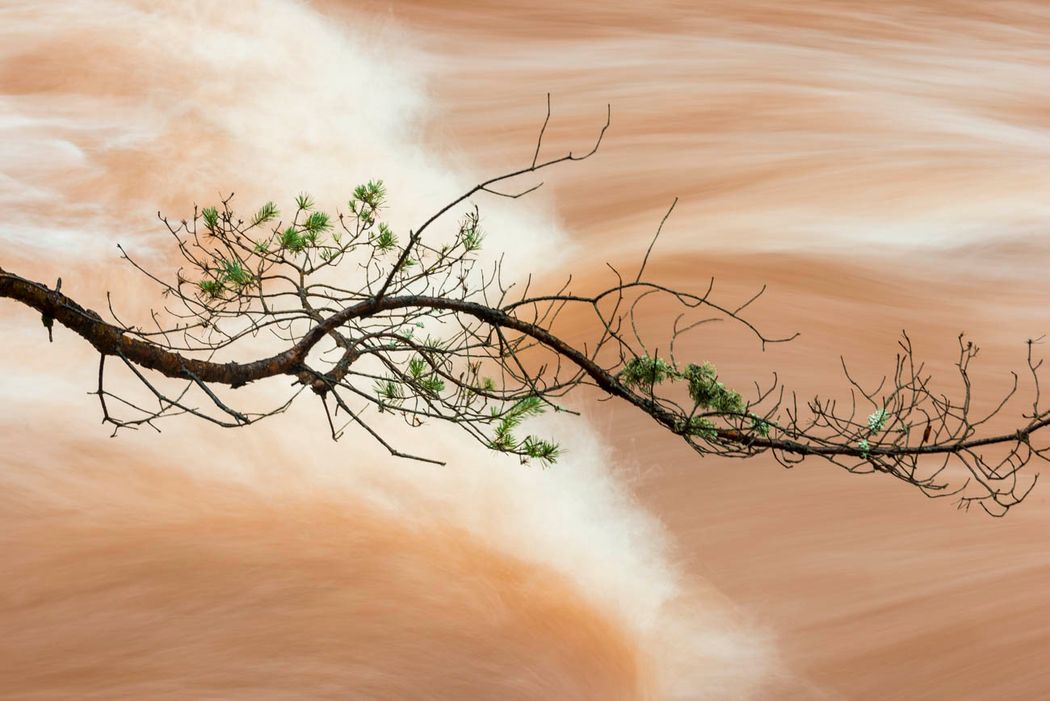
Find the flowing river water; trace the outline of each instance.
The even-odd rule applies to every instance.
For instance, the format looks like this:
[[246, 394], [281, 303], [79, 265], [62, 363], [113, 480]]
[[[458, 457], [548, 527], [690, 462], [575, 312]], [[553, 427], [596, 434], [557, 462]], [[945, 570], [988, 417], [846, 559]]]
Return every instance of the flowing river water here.
[[[868, 380], [891, 370], [900, 330], [907, 329], [930, 367], [950, 377], [960, 331], [983, 347], [975, 371], [981, 396], [996, 397], [1025, 362], [1025, 340], [1050, 332], [1050, 237], [1050, 8], [1043, 2], [805, 2], [604, 3], [80, 0], [60, 3], [0, 2], [0, 265], [62, 288], [89, 306], [145, 313], [155, 291], [117, 257], [116, 243], [157, 264], [168, 254], [156, 210], [180, 218], [232, 190], [240, 201], [289, 200], [303, 189], [333, 208], [362, 180], [383, 177], [391, 192], [391, 224], [405, 231], [480, 178], [527, 165], [552, 93], [545, 152], [588, 149], [612, 104], [612, 125], [595, 157], [544, 175], [545, 187], [521, 201], [481, 200], [489, 254], [507, 251], [510, 270], [553, 284], [571, 272], [579, 291], [610, 282], [605, 262], [636, 266], [671, 199], [680, 198], [649, 263], [654, 278], [702, 291], [714, 275], [718, 299], [738, 303], [766, 284], [750, 318], [774, 335], [801, 332], [797, 340], [762, 351], [751, 337], [714, 326], [690, 339], [681, 353], [713, 361], [739, 387], [774, 370], [803, 397], [843, 388], [840, 354]], [[447, 428], [398, 435], [448, 459], [446, 468], [395, 461], [361, 435], [332, 444], [317, 408], [309, 405], [239, 433], [175, 420], [160, 434], [126, 433], [110, 440], [92, 396], [97, 366], [89, 348], [60, 329], [50, 345], [36, 315], [8, 303], [0, 311], [7, 370], [0, 384], [0, 699], [1032, 699], [1050, 695], [1049, 498], [1041, 487], [1004, 520], [959, 511], [884, 476], [852, 476], [815, 461], [787, 471], [765, 457], [742, 462], [700, 458], [624, 406], [596, 404], [576, 420], [544, 423], [567, 444], [566, 458], [547, 471], [494, 457]], [[672, 324], [675, 309], [655, 307], [649, 320]]]

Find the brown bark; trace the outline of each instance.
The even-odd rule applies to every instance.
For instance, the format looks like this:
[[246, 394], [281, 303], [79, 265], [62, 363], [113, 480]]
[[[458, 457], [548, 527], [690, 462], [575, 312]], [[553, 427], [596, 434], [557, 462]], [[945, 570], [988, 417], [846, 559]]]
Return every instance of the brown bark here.
[[81, 336], [103, 355], [122, 356], [135, 365], [158, 372], [169, 377], [184, 378], [191, 374], [202, 382], [223, 384], [238, 387], [255, 380], [291, 372], [304, 358], [307, 349], [296, 346], [276, 355], [247, 363], [216, 363], [188, 357], [166, 349], [159, 345], [135, 338], [124, 329], [104, 321], [98, 313], [82, 306], [64, 293], [4, 270], [0, 267], [0, 296], [13, 299], [40, 312], [46, 318], [50, 318]]
[[78, 334], [104, 355], [121, 356], [135, 365], [158, 372], [168, 377], [183, 378], [191, 375], [199, 381], [239, 387], [256, 380], [281, 375], [298, 375], [309, 351], [328, 334], [353, 319], [398, 308], [419, 307], [459, 311], [496, 326], [514, 329], [530, 336], [577, 364], [604, 390], [631, 400], [632, 396], [609, 374], [583, 354], [540, 327], [509, 315], [502, 310], [467, 301], [418, 295], [372, 298], [347, 307], [317, 324], [294, 345], [279, 354], [247, 363], [217, 363], [188, 357], [159, 345], [134, 337], [122, 328], [104, 321], [98, 313], [82, 306], [64, 293], [0, 268], [0, 297], [11, 298], [36, 310]]

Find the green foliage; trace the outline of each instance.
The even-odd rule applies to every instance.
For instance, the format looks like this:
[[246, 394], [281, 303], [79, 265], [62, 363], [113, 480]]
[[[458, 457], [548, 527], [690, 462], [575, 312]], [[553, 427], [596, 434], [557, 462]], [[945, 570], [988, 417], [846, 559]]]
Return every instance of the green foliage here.
[[309, 236], [316, 238], [316, 236], [333, 228], [327, 213], [316, 211], [311, 213], [304, 223], [303, 227]]
[[380, 410], [387, 406], [399, 406], [403, 398], [403, 393], [401, 385], [391, 379], [383, 380], [377, 381], [375, 387], [375, 392], [380, 401]]
[[[327, 213], [313, 210], [307, 217], [300, 228], [293, 224], [287, 227], [279, 236], [280, 247], [292, 253], [300, 253], [317, 244], [318, 239], [321, 234], [332, 229], [331, 219]], [[297, 204], [301, 210], [314, 206], [308, 195], [300, 195], [297, 199]]]
[[357, 186], [348, 204], [349, 209], [357, 216], [360, 222], [366, 228], [372, 226], [378, 212], [385, 203], [386, 191], [382, 181], [378, 180]]
[[480, 228], [480, 220], [476, 210], [467, 214], [461, 222], [458, 236], [465, 252], [470, 253], [479, 250], [484, 236]]
[[467, 232], [463, 239], [464, 249], [468, 252], [474, 252], [480, 249], [483, 236], [478, 230], [472, 230]]
[[359, 207], [363, 205], [369, 209], [376, 210], [380, 208], [384, 203], [386, 195], [385, 187], [382, 180], [374, 181], [370, 181], [367, 183], [356, 187], [350, 205], [351, 210], [357, 212]]
[[436, 396], [445, 390], [446, 385], [443, 379], [435, 374], [421, 378], [418, 383], [423, 392], [432, 396]]
[[[446, 340], [432, 336], [428, 334], [422, 341], [421, 344], [425, 349], [432, 351], [439, 351], [444, 350], [450, 347], [450, 342]], [[415, 327], [422, 329], [425, 325], [421, 322], [415, 322]]]
[[252, 224], [257, 225], [274, 220], [279, 215], [279, 211], [275, 203], [271, 201], [263, 205], [252, 218]]
[[378, 226], [378, 233], [374, 236], [372, 241], [376, 249], [381, 252], [387, 252], [398, 246], [398, 238], [395, 233], [391, 231], [387, 224], [381, 222]]
[[[647, 390], [666, 381], [686, 380], [689, 394], [696, 408], [724, 414], [744, 414], [748, 406], [739, 393], [728, 388], [718, 380], [716, 367], [709, 362], [688, 365], [682, 372], [663, 359], [643, 355], [627, 361], [617, 377], [626, 387]], [[678, 433], [710, 439], [717, 438], [717, 427], [707, 417], [680, 418], [675, 428]], [[751, 421], [750, 429], [763, 437], [768, 437], [771, 425], [760, 417], [749, 413]]]
[[202, 217], [206, 226], [209, 231], [214, 232], [218, 229], [219, 215], [217, 209], [213, 207], [209, 207], [202, 210]]
[[546, 463], [553, 463], [560, 454], [560, 446], [551, 442], [531, 435], [519, 442], [512, 433], [526, 419], [543, 413], [546, 407], [539, 396], [530, 396], [520, 400], [509, 409], [501, 414], [494, 411], [493, 418], [499, 420], [494, 431], [494, 437], [490, 442], [490, 447], [501, 452], [515, 452], [527, 459], [538, 459]]
[[879, 432], [883, 430], [889, 418], [888, 414], [884, 408], [879, 408], [868, 417], [867, 421], [870, 432]]
[[676, 426], [676, 430], [680, 433], [707, 439], [713, 439], [717, 437], [717, 429], [714, 423], [705, 417], [699, 417], [695, 416], [685, 420], [679, 420]]
[[538, 459], [549, 464], [555, 462], [561, 453], [560, 447], [555, 443], [529, 435], [525, 438], [521, 446], [524, 453], [529, 459]]
[[212, 277], [200, 280], [197, 285], [203, 295], [212, 299], [220, 297], [226, 290], [233, 290], [237, 291], [253, 282], [254, 277], [248, 268], [238, 259], [220, 259], [215, 270], [211, 273]]
[[238, 260], [221, 260], [221, 275], [224, 282], [231, 283], [237, 286], [242, 286], [248, 284], [252, 281], [252, 275], [244, 265]]
[[314, 202], [311, 196], [306, 193], [300, 193], [296, 198], [296, 203], [299, 210], [311, 210], [314, 206]]
[[650, 358], [647, 354], [630, 360], [625, 365], [619, 375], [621, 382], [628, 387], [635, 388], [647, 388], [663, 382], [669, 378], [677, 378], [681, 376], [670, 364], [659, 358]]
[[293, 253], [299, 253], [306, 249], [309, 242], [306, 238], [304, 238], [294, 226], [289, 226], [281, 235], [280, 239], [281, 247]]
[[727, 388], [717, 380], [717, 370], [709, 361], [699, 365], [689, 364], [683, 372], [678, 371], [669, 363], [659, 358], [650, 358], [647, 354], [627, 361], [618, 376], [624, 385], [634, 388], [648, 388], [666, 381], [683, 379], [688, 382], [690, 396], [698, 407], [726, 413], [742, 413], [745, 409], [745, 402], [740, 394]]
[[410, 359], [408, 366], [408, 372], [415, 384], [422, 393], [432, 396], [436, 396], [445, 390], [446, 385], [444, 379], [435, 373], [430, 365], [421, 357], [416, 356]]
[[422, 357], [416, 356], [409, 360], [406, 370], [407, 378], [403, 376], [399, 379], [391, 378], [377, 380], [374, 386], [374, 391], [380, 401], [380, 408], [391, 406], [399, 406], [405, 398], [406, 387], [417, 396], [438, 397], [446, 388], [445, 380], [437, 374], [427, 362]]
[[727, 413], [744, 413], [746, 406], [740, 394], [725, 387], [725, 385], [717, 380], [717, 371], [711, 363], [707, 362], [700, 365], [690, 364], [682, 374], [689, 385], [689, 394], [697, 406], [715, 411]]
[[206, 279], [198, 282], [198, 285], [202, 293], [209, 298], [215, 298], [222, 294], [224, 288], [222, 284], [215, 280]]
[[751, 430], [763, 437], [768, 437], [772, 425], [760, 417], [752, 414], [751, 417]]

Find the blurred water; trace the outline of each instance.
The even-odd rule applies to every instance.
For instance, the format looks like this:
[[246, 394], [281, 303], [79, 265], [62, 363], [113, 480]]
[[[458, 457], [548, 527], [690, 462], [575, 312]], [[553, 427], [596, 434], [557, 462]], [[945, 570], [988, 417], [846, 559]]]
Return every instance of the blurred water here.
[[[162, 261], [164, 241], [152, 215], [159, 208], [178, 218], [232, 189], [247, 206], [306, 190], [334, 206], [361, 180], [381, 176], [391, 188], [393, 225], [405, 230], [477, 178], [527, 163], [550, 91], [555, 115], [545, 141], [548, 152], [587, 146], [612, 102], [614, 124], [596, 158], [552, 173], [542, 191], [524, 202], [483, 201], [489, 250], [508, 250], [520, 270], [577, 274], [580, 287], [601, 282], [603, 260], [634, 263], [673, 196], [681, 198], [650, 268], [674, 285], [703, 287], [713, 273], [725, 298], [745, 300], [762, 282], [772, 287], [754, 317], [773, 331], [803, 331], [797, 342], [765, 353], [730, 332], [699, 336], [684, 351], [711, 360], [742, 385], [774, 367], [805, 394], [835, 388], [839, 352], [872, 374], [889, 369], [899, 328], [907, 326], [935, 367], [949, 368], [956, 334], [965, 329], [985, 348], [982, 379], [990, 393], [1024, 360], [1023, 339], [1046, 332], [1049, 113], [1050, 12], [1040, 3], [708, 3], [692, 5], [463, 3], [99, 2], [0, 5], [0, 193], [4, 267], [50, 279], [99, 308], [108, 288], [133, 312], [148, 303], [147, 289], [111, 255], [118, 240]], [[1003, 524], [957, 513], [885, 480], [850, 477], [816, 464], [786, 473], [768, 462], [703, 463], [624, 409], [604, 408], [568, 428], [569, 456], [545, 472], [494, 458], [440, 429], [422, 434], [451, 464], [443, 469], [398, 463], [357, 439], [332, 446], [313, 406], [237, 435], [181, 422], [160, 436], [128, 435], [107, 442], [90, 397], [95, 359], [65, 335], [44, 345], [34, 316], [9, 306], [1, 322], [20, 375], [2, 380], [0, 536], [8, 572], [0, 584], [1, 655], [0, 698], [697, 698], [1032, 698], [1050, 689], [1039, 661], [1050, 645], [1049, 564], [1043, 544], [1050, 508], [1039, 492]], [[670, 323], [673, 309], [653, 309], [651, 319]]]

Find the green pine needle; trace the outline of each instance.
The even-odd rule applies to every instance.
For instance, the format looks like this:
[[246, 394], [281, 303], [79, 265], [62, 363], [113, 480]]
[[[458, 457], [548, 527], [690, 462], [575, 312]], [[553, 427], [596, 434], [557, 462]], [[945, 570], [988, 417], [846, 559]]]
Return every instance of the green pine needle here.
[[331, 229], [332, 227], [329, 216], [323, 212], [312, 212], [303, 224], [304, 229], [311, 234], [316, 235], [322, 233]]
[[378, 226], [378, 232], [373, 239], [373, 243], [376, 249], [381, 252], [387, 252], [394, 249], [398, 246], [398, 236], [389, 228], [387, 224], [381, 222]]
[[214, 232], [218, 229], [219, 215], [217, 209], [213, 207], [209, 207], [202, 210], [202, 216], [205, 224], [208, 230]]
[[253, 217], [252, 222], [253, 225], [257, 225], [274, 220], [279, 215], [279, 211], [275, 203], [271, 201], [263, 205], [256, 213]]

